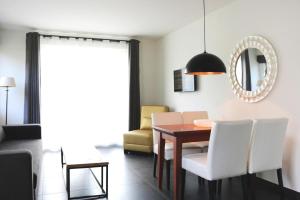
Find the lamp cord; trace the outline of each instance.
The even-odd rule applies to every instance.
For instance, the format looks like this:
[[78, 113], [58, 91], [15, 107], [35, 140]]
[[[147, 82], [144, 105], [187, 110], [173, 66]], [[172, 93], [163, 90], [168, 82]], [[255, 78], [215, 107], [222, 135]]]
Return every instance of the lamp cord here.
[[203, 8], [204, 22], [203, 24], [204, 28], [204, 33], [203, 37], [204, 43], [204, 53], [206, 53], [206, 27], [205, 20], [206, 22], [205, 17], [206, 13], [205, 6], [205, 0], [203, 0]]
[[6, 86], [6, 110], [5, 121], [5, 125], [7, 125], [7, 120], [8, 106], [8, 89], [9, 91], [8, 86]]

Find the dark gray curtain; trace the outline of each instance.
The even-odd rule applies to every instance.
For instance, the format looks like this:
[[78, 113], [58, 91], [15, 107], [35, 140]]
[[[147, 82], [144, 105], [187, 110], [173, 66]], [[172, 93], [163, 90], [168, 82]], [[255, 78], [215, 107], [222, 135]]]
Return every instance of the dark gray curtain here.
[[130, 40], [129, 43], [129, 57], [130, 77], [130, 81], [129, 102], [129, 130], [132, 130], [139, 129], [140, 125], [140, 95], [139, 74], [139, 41], [137, 40]]
[[248, 50], [246, 50], [241, 54], [242, 62], [242, 82], [243, 88], [247, 90], [247, 91], [251, 91], [251, 78], [250, 61], [249, 54]]
[[31, 32], [26, 34], [26, 63], [25, 86], [25, 94], [24, 117], [24, 124], [40, 123], [40, 54], [40, 38], [39, 33], [35, 32]]

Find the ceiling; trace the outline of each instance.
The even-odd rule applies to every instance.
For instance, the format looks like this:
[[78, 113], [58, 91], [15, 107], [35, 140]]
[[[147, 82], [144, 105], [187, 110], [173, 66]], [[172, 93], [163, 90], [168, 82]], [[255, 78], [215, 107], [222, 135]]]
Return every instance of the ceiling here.
[[[14, 26], [40, 30], [52, 31], [73, 32], [95, 33], [109, 35], [134, 36], [160, 37], [178, 28], [201, 18], [202, 14], [202, 0], [0, 0], [0, 25], [4, 27], [7, 26]], [[207, 11], [210, 12], [216, 9], [221, 8], [234, 0], [206, 0]]]

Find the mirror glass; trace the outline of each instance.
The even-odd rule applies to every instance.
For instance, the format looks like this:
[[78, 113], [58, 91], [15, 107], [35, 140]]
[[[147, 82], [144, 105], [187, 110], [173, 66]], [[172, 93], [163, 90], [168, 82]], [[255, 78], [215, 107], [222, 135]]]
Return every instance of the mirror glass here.
[[266, 59], [262, 52], [258, 49], [254, 48], [248, 48], [243, 51], [240, 55], [237, 61], [236, 66], [236, 77], [238, 82], [243, 89], [249, 91], [255, 91], [260, 87], [263, 82], [263, 81], [267, 74], [267, 64]]

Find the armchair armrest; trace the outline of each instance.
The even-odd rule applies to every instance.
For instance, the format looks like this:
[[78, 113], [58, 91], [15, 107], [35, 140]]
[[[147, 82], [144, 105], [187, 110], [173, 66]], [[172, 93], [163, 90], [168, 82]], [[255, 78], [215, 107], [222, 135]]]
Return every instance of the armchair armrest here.
[[0, 194], [0, 199], [13, 199], [32, 200], [34, 196], [33, 184], [32, 163], [32, 157], [30, 152], [23, 150], [13, 151], [5, 150], [0, 152], [0, 189], [1, 187]]
[[5, 135], [5, 140], [9, 140], [28, 139], [41, 139], [41, 126], [38, 124], [26, 124], [24, 125], [9, 125], [3, 126], [4, 131]]

